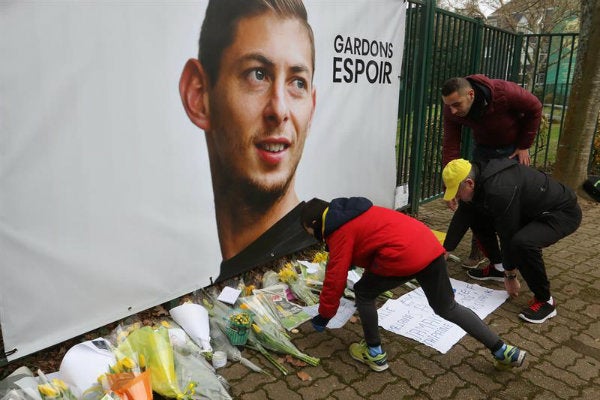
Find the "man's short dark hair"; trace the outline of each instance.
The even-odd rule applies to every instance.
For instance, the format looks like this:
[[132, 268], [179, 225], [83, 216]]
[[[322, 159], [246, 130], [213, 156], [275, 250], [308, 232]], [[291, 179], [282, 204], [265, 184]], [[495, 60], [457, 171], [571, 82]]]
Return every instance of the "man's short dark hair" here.
[[304, 204], [301, 214], [301, 220], [303, 227], [307, 228], [313, 228], [316, 235], [320, 236], [322, 229], [322, 217], [323, 213], [328, 206], [329, 208], [329, 202], [316, 198], [314, 198]]
[[445, 81], [441, 89], [442, 96], [446, 96], [450, 95], [455, 92], [461, 92], [466, 89], [471, 89], [472, 87], [469, 81], [462, 77], [454, 77]]
[[206, 10], [206, 14], [202, 25], [199, 43], [199, 52], [198, 57], [206, 72], [212, 86], [217, 82], [222, 55], [223, 51], [233, 43], [238, 24], [241, 19], [260, 15], [266, 12], [272, 12], [282, 18], [297, 19], [303, 23], [309, 36], [311, 47], [312, 68], [314, 72], [315, 56], [313, 31], [308, 22], [307, 12], [302, 0], [210, 0]]

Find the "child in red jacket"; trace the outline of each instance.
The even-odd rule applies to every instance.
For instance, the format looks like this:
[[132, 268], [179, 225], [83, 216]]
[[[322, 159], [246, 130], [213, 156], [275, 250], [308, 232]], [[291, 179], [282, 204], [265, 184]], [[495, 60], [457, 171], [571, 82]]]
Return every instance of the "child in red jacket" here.
[[499, 366], [517, 367], [522, 365], [526, 353], [513, 346], [506, 344], [472, 311], [456, 302], [447, 271], [444, 249], [429, 228], [417, 220], [396, 211], [373, 205], [367, 198], [355, 197], [333, 199], [331, 203], [315, 198], [304, 205], [301, 219], [304, 229], [319, 240], [326, 242], [329, 250], [329, 260], [320, 298], [319, 313], [311, 322], [317, 331], [323, 331], [330, 319], [336, 314], [347, 280], [348, 271], [352, 265], [364, 268], [363, 276], [354, 286], [356, 302], [364, 333], [364, 341], [350, 345], [350, 356], [377, 371], [388, 369], [387, 354], [382, 350], [378, 326], [378, 317], [375, 300], [381, 293], [399, 286], [414, 277], [419, 282], [434, 312], [441, 317], [456, 324], [491, 350]]

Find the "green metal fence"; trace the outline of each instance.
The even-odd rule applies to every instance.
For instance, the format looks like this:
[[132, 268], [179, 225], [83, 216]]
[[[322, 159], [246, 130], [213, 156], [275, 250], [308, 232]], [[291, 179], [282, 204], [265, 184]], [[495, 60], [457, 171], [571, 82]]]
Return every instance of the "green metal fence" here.
[[[517, 34], [483, 24], [483, 20], [466, 17], [436, 8], [434, 0], [412, 0], [407, 3], [406, 27], [399, 106], [397, 150], [398, 157], [397, 184], [408, 189], [410, 211], [416, 214], [419, 205], [440, 196], [442, 192], [441, 172], [442, 168], [442, 104], [440, 90], [444, 81], [451, 77], [482, 73], [494, 78], [510, 80], [518, 83], [535, 94], [544, 103], [544, 118], [535, 142], [530, 150], [533, 164], [539, 168], [550, 169], [554, 161], [559, 136], [562, 129], [575, 61], [578, 33], [531, 35]], [[462, 156], [468, 159], [471, 149], [471, 135], [466, 128], [463, 133]]]

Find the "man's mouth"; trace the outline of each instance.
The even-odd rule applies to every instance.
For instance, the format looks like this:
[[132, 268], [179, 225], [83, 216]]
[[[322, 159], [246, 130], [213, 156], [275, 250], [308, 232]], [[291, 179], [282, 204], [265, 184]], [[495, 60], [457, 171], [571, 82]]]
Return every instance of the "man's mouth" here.
[[258, 145], [259, 148], [268, 152], [275, 153], [281, 152], [282, 151], [286, 149], [289, 145], [282, 143], [262, 143]]

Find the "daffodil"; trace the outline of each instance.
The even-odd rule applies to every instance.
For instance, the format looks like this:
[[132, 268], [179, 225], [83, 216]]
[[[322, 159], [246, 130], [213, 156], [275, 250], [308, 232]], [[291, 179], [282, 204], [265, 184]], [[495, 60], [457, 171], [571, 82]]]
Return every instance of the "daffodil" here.
[[118, 366], [121, 368], [119, 369], [128, 372], [132, 371], [135, 367], [135, 363], [132, 359], [128, 357], [124, 357], [118, 361]]
[[44, 384], [38, 385], [38, 389], [41, 395], [45, 398], [55, 398], [59, 395], [60, 391], [56, 389], [49, 383]]
[[284, 266], [279, 272], [278, 274], [279, 278], [282, 282], [287, 283], [294, 281], [298, 278], [298, 275], [294, 268], [292, 264], [288, 262]]
[[329, 255], [328, 252], [317, 252], [313, 258], [312, 262], [314, 263], [318, 263], [327, 262], [328, 260]]
[[65, 391], [69, 388], [68, 387], [65, 382], [59, 379], [54, 378], [53, 380], [52, 378], [51, 384], [60, 391]]

